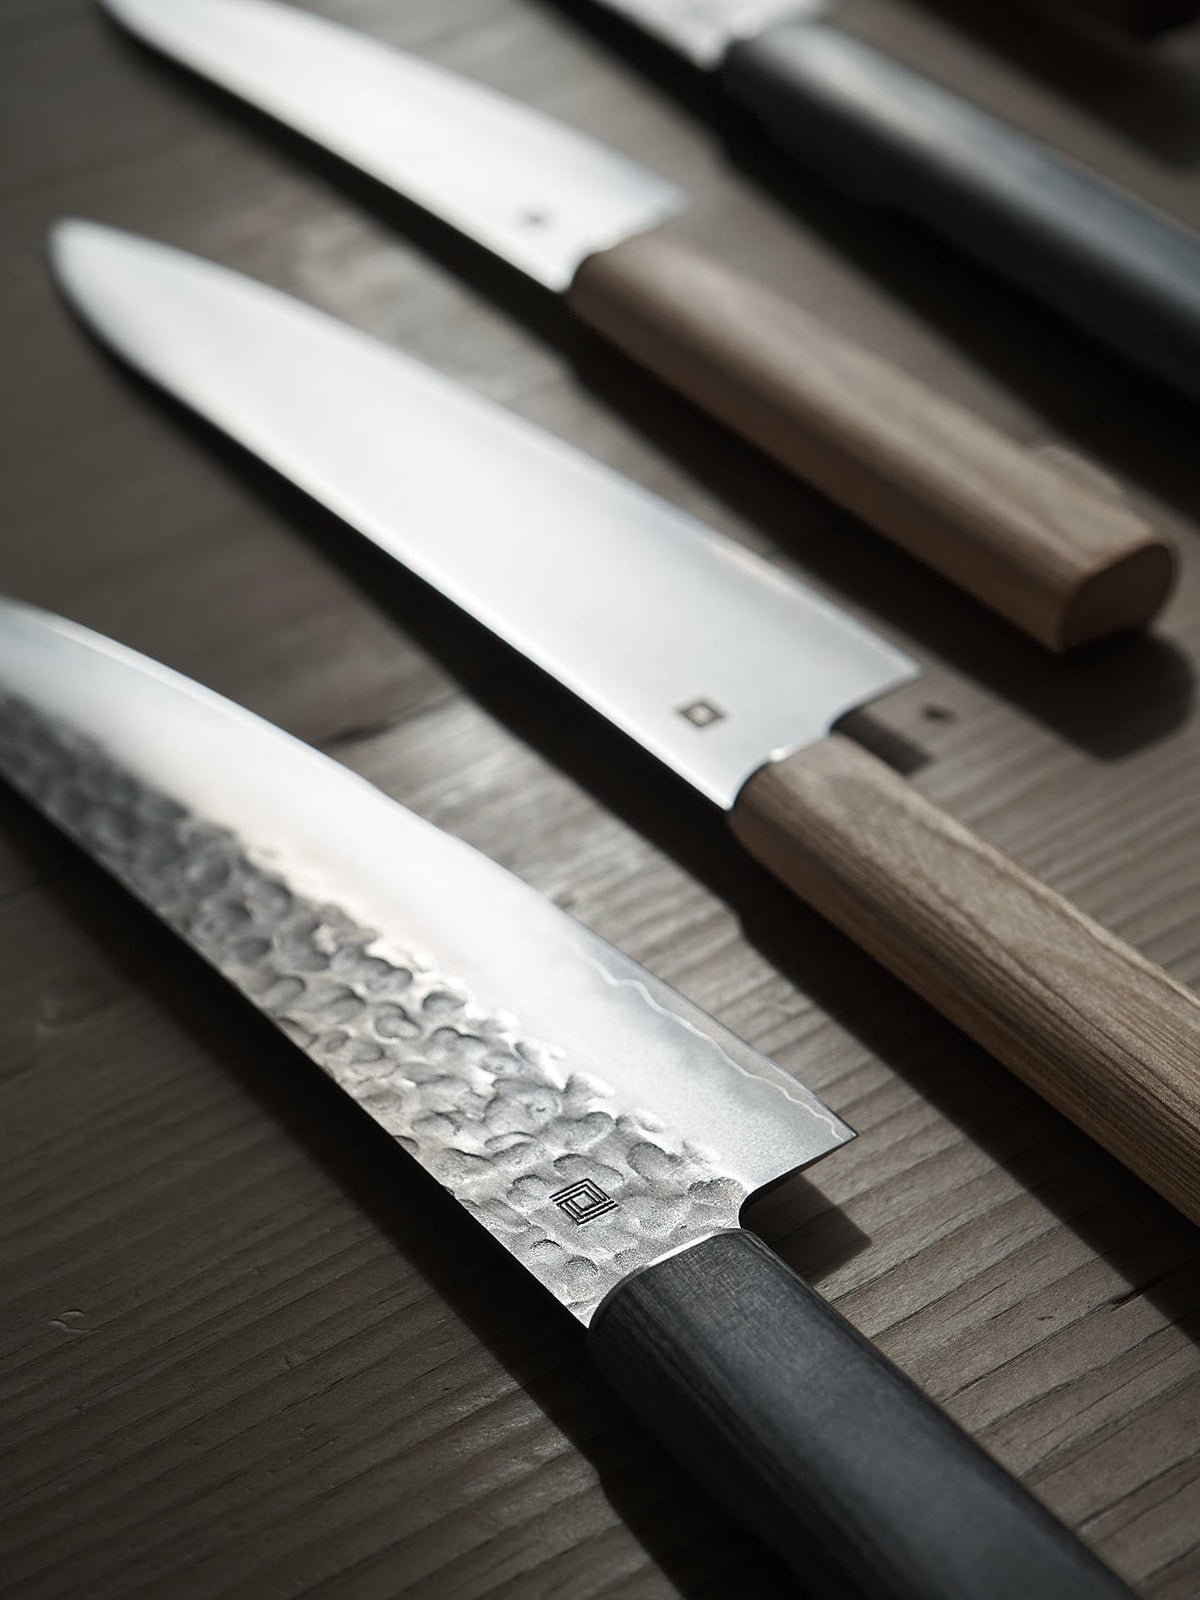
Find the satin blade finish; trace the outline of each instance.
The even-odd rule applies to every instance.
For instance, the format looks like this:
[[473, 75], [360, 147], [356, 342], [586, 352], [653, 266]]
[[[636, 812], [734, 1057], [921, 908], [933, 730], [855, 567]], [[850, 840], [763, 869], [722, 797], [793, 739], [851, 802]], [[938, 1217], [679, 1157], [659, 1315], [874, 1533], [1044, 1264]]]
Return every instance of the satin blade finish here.
[[181, 252], [93, 224], [68, 223], [55, 233], [54, 258], [60, 280], [80, 313], [126, 359], [269, 463], [561, 681], [717, 803], [730, 808], [745, 780], [769, 759], [821, 738], [840, 715], [915, 675], [912, 661], [782, 572], [542, 431], [365, 335], [262, 284]]
[[107, 11], [139, 37], [282, 121], [439, 216], [550, 288], [565, 291], [584, 258], [655, 225], [684, 205], [680, 191], [650, 171], [535, 111], [344, 27], [272, 0], [104, 0]]
[[400, 807], [356, 774], [196, 684], [87, 630], [15, 602], [0, 601], [0, 772], [187, 940], [351, 1096], [583, 1321], [615, 1282], [665, 1253], [736, 1223], [750, 1191], [844, 1143], [853, 1133], [799, 1083], [498, 865]]
[[679, 53], [705, 68], [715, 65], [735, 40], [755, 36], [773, 22], [794, 16], [816, 17], [825, 11], [825, 0], [596, 0], [603, 8], [620, 14]]

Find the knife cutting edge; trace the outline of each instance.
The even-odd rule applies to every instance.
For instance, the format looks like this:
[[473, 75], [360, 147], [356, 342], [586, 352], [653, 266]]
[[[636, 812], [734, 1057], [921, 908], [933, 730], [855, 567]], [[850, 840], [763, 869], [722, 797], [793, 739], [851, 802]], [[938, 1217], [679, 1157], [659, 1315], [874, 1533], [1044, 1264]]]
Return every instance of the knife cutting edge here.
[[736, 836], [760, 861], [1188, 1215], [1200, 1222], [1200, 999], [948, 816], [892, 769], [834, 727], [843, 715], [919, 674], [914, 662], [788, 575], [543, 431], [377, 341], [261, 283], [174, 249], [88, 222], [59, 224], [51, 247], [60, 284], [82, 318], [133, 366], [200, 413], [529, 657], [727, 812]]
[[1017, 444], [782, 299], [655, 231], [686, 199], [660, 177], [518, 103], [360, 34], [273, 0], [103, 0], [107, 10], [135, 34], [412, 199], [558, 294], [580, 318], [666, 382], [1045, 645], [1058, 651], [1149, 620], [1170, 588], [1175, 564], [1170, 544], [1119, 496]]
[[871, 1600], [1130, 1600], [1129, 1591], [765, 1245], [738, 1227], [741, 1204], [752, 1191], [844, 1144], [852, 1132], [800, 1084], [499, 866], [401, 808], [357, 775], [200, 686], [92, 632], [13, 601], [0, 601], [0, 772], [260, 1009], [586, 1326], [592, 1355], [610, 1381], [686, 1464], [814, 1585]]
[[864, 200], [909, 214], [966, 253], [1036, 296], [1101, 343], [1195, 399], [1200, 398], [1200, 237], [1131, 195], [859, 39], [825, 24], [825, 0], [596, 0], [716, 77], [720, 85], [787, 153]]

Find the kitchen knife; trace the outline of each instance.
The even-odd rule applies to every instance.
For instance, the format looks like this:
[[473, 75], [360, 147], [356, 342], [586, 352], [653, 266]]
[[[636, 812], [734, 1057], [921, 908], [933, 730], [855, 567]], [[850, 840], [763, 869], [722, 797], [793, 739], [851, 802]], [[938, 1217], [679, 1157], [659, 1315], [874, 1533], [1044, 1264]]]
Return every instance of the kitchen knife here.
[[588, 324], [697, 403], [1044, 644], [1058, 650], [1149, 620], [1170, 587], [1174, 560], [1168, 543], [1120, 498], [1006, 438], [774, 295], [653, 230], [684, 203], [683, 194], [657, 176], [521, 105], [345, 28], [272, 0], [105, 0], [108, 10], [137, 35], [416, 201], [555, 292]]
[[95, 634], [35, 609], [0, 600], [0, 771], [256, 1005], [586, 1326], [596, 1363], [671, 1448], [812, 1583], [868, 1600], [1129, 1600], [1129, 1591], [794, 1273], [737, 1223], [748, 1194], [841, 1145], [852, 1132], [801, 1085], [500, 867], [399, 807], [355, 774], [186, 679]]
[[1194, 398], [1200, 398], [1200, 237], [1100, 177], [861, 41], [826, 25], [821, 0], [598, 0], [714, 76], [726, 92], [793, 156], [861, 199], [905, 212], [1046, 303], [1095, 338]]
[[519, 418], [357, 331], [274, 290], [196, 257], [114, 230], [76, 221], [58, 227], [52, 248], [60, 282], [82, 317], [135, 367], [201, 413], [561, 681], [727, 812], [737, 836], [763, 863], [1179, 1207], [1200, 1221], [1200, 1000], [938, 809], [888, 766], [835, 728], [840, 716], [916, 675], [912, 661], [784, 573]]

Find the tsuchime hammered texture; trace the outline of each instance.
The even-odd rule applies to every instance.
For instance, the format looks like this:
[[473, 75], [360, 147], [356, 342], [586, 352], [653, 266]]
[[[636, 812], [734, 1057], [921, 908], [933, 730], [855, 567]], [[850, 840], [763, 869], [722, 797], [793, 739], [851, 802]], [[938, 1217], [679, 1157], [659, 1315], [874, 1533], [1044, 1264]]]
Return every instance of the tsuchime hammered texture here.
[[310, 1056], [583, 1321], [620, 1278], [661, 1254], [737, 1223], [746, 1188], [722, 1176], [704, 1152], [671, 1139], [654, 1119], [618, 1106], [605, 1083], [575, 1073], [551, 1042], [526, 1038], [512, 1018], [487, 1014], [457, 982], [402, 955], [392, 934], [359, 926], [335, 906], [304, 899], [276, 871], [260, 867], [233, 832], [209, 825], [116, 766], [99, 746], [11, 698], [0, 698], [0, 768], [22, 791], [178, 932]]

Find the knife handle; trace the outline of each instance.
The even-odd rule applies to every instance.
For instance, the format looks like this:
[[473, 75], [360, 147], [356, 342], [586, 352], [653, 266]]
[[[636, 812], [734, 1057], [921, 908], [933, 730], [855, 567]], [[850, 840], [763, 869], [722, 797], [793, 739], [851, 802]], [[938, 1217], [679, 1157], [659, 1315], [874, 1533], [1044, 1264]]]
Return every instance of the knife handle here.
[[808, 1592], [869, 1600], [1132, 1600], [1128, 1589], [823, 1299], [752, 1234], [728, 1231], [665, 1259], [627, 1279], [602, 1304], [591, 1325], [589, 1347], [603, 1374], [642, 1419], [710, 1490], [797, 1570]]
[[778, 877], [1195, 1222], [1200, 1222], [1200, 999], [928, 800], [891, 768], [845, 736], [837, 735], [766, 766], [749, 779], [734, 807], [732, 825], [741, 842]]
[[813, 22], [785, 22], [730, 47], [720, 68], [727, 91], [753, 113], [791, 154], [866, 198], [911, 214], [1129, 358], [1193, 396], [1200, 397], [1200, 239], [1068, 160], [854, 38]]
[[1115, 493], [1053, 466], [765, 289], [688, 249], [650, 233], [586, 259], [567, 297], [576, 314], [644, 366], [930, 566], [1054, 650], [1147, 622], [1169, 590], [1174, 568], [1171, 546]]

